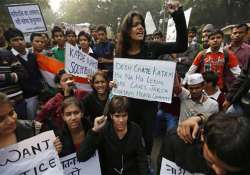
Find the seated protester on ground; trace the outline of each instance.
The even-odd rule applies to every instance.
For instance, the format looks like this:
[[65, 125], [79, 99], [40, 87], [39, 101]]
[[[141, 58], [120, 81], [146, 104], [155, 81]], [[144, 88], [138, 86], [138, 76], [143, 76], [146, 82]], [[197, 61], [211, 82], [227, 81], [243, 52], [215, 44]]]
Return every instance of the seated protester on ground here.
[[88, 131], [90, 128], [90, 124], [86, 118], [84, 116], [84, 110], [79, 100], [78, 100], [74, 97], [69, 97], [64, 100], [61, 105], [62, 116], [64, 121], [64, 127], [62, 133], [61, 135], [60, 133], [60, 138], [62, 145], [62, 152], [60, 153], [60, 157], [62, 157], [70, 154], [79, 151], [80, 147], [80, 144], [84, 141]]
[[204, 91], [208, 97], [209, 97], [217, 101], [219, 106], [219, 110], [222, 111], [223, 109], [223, 103], [225, 99], [225, 94], [222, 92], [221, 91], [217, 85], [218, 78], [217, 73], [210, 71], [206, 72], [204, 72], [203, 75], [204, 81], [205, 79]]
[[32, 45], [31, 52], [34, 53], [43, 53], [43, 51], [45, 47], [45, 42], [44, 38], [41, 33], [32, 33], [30, 37], [30, 40]]
[[8, 98], [14, 103], [13, 106], [20, 119], [20, 118], [25, 119], [23, 118], [27, 117], [26, 103], [23, 97], [23, 92], [21, 88], [19, 83], [22, 81], [26, 81], [27, 77], [28, 77], [27, 72], [22, 65], [18, 60], [9, 50], [3, 48], [1, 49], [0, 50], [0, 92], [7, 94]]
[[76, 46], [77, 44], [77, 38], [76, 33], [72, 30], [66, 30], [65, 34], [66, 38], [66, 42], [70, 43], [71, 45]]
[[98, 149], [100, 158], [100, 162], [102, 174], [109, 175], [125, 174], [132, 175], [147, 175], [147, 164], [145, 148], [143, 144], [142, 134], [141, 130], [139, 126], [132, 122], [128, 121], [128, 101], [126, 97], [114, 96], [111, 101], [109, 105], [109, 110], [110, 120], [107, 121], [107, 117], [105, 116], [97, 117], [95, 120], [94, 127], [89, 131], [87, 136], [84, 141], [81, 145], [80, 150], [77, 154], [78, 161], [87, 161]]
[[91, 36], [89, 34], [84, 31], [80, 31], [82, 32], [79, 32], [78, 37], [78, 42], [80, 47], [83, 52], [95, 58], [96, 56], [93, 51], [91, 47], [90, 48]]
[[93, 91], [83, 99], [83, 106], [85, 110], [85, 115], [89, 120], [92, 123], [90, 124], [94, 124], [94, 122], [95, 118], [103, 115], [104, 114], [104, 110], [109, 97], [109, 82], [106, 75], [103, 71], [97, 71], [92, 77], [91, 81], [90, 83], [93, 89]]
[[77, 89], [74, 83], [74, 79], [73, 75], [67, 73], [62, 68], [55, 77], [55, 83], [58, 87], [58, 93], [53, 97], [43, 106], [41, 110], [38, 114], [36, 118], [36, 120], [42, 123], [43, 123], [43, 127], [47, 129], [52, 129], [56, 132], [60, 132], [62, 130], [63, 126], [63, 120], [62, 116], [61, 105], [64, 99], [68, 97], [74, 96], [75, 97], [79, 100], [83, 99], [87, 93], [88, 92], [82, 91], [84, 90]]
[[[203, 73], [207, 71], [213, 71], [217, 73], [218, 75], [218, 80], [217, 84], [222, 91], [226, 91], [227, 87], [226, 85], [230, 83], [227, 78], [231, 78], [236, 77], [240, 74], [240, 69], [237, 57], [236, 56], [232, 51], [228, 50], [224, 50], [222, 45], [224, 33], [220, 30], [214, 30], [209, 34], [208, 39], [209, 48], [200, 52], [196, 57], [194, 60], [192, 65], [186, 74], [186, 76], [187, 76], [196, 72]], [[232, 76], [229, 76], [231, 72]]]
[[[172, 131], [167, 133], [164, 138], [158, 159], [158, 165], [159, 169], [157, 170], [158, 174], [159, 174], [161, 167], [162, 158], [164, 158], [170, 161], [174, 162], [180, 167], [191, 173], [197, 173], [208, 174], [209, 170], [209, 169], [206, 162], [202, 156], [202, 148], [198, 139], [195, 139], [192, 143], [188, 144], [187, 142], [185, 143], [182, 139], [177, 136], [176, 130], [172, 130]], [[191, 117], [183, 122], [182, 123], [184, 123], [195, 117]], [[181, 123], [180, 126], [179, 127], [183, 125]]]
[[52, 53], [52, 54], [48, 56], [51, 56], [64, 63], [65, 57], [65, 37], [63, 29], [59, 28], [61, 27], [56, 26], [52, 29], [51, 33], [52, 31], [52, 37], [56, 45], [56, 46], [51, 49]]
[[177, 75], [175, 79], [174, 89], [174, 93], [180, 98], [181, 102], [181, 107], [179, 121], [179, 125], [184, 121], [189, 118], [193, 116], [199, 116], [205, 119], [219, 111], [218, 107], [218, 103], [214, 100], [210, 98], [208, 98], [206, 94], [203, 92], [204, 86], [204, 80], [202, 76], [202, 74], [196, 73], [192, 74], [187, 77], [187, 89], [181, 86], [177, 77]]
[[[18, 120], [17, 117], [18, 117], [10, 101], [6, 95], [2, 93], [0, 93], [0, 149], [16, 143], [34, 136], [40, 133], [41, 129], [41, 123], [38, 122], [33, 120]], [[61, 146], [60, 140], [57, 138], [54, 142], [57, 151], [60, 152], [62, 147]]]
[[[250, 121], [245, 117], [237, 115], [230, 115], [220, 113], [210, 117], [206, 122], [199, 117], [192, 117], [183, 122], [179, 127], [177, 131], [179, 138], [175, 136], [175, 139], [170, 142], [169, 138], [166, 138], [162, 151], [162, 157], [168, 158], [172, 156], [179, 157], [179, 159], [173, 160], [183, 168], [191, 172], [195, 171], [197, 167], [197, 163], [206, 161], [208, 166], [214, 174], [219, 175], [249, 175], [250, 173], [249, 169], [250, 161], [249, 153], [250, 143], [249, 136], [250, 138]], [[191, 144], [195, 144], [194, 142], [195, 140], [202, 150], [200, 151], [194, 147], [193, 153], [189, 150], [191, 156], [187, 156], [187, 153], [183, 154]], [[190, 160], [194, 157], [194, 153], [197, 156], [195, 161]], [[174, 153], [172, 149], [178, 150], [178, 154]], [[204, 129], [200, 129], [200, 125], [204, 124]], [[197, 157], [199, 152], [203, 157]], [[184, 144], [184, 142], [188, 143], [190, 144]]]
[[6, 39], [10, 45], [12, 54], [15, 55], [19, 62], [21, 63], [28, 74], [28, 78], [24, 81], [20, 81], [19, 83], [23, 92], [24, 97], [27, 104], [27, 116], [29, 119], [33, 119], [36, 115], [36, 114], [38, 107], [38, 97], [40, 94], [43, 88], [43, 84], [42, 83], [43, 79], [39, 69], [38, 64], [36, 60], [36, 56], [34, 53], [30, 53], [28, 49], [26, 47], [23, 33], [19, 30], [14, 28], [9, 28], [4, 34]]

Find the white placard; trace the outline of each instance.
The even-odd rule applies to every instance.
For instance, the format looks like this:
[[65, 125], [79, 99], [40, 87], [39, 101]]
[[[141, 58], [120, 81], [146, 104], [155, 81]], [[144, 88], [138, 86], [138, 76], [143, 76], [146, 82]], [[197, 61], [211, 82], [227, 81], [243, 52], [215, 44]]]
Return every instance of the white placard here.
[[93, 75], [97, 70], [98, 63], [97, 60], [87, 54], [83, 52], [76, 46], [74, 46], [68, 43], [66, 43], [65, 58], [65, 71], [75, 76], [84, 77], [88, 77], [88, 75]]
[[0, 175], [53, 175], [63, 175], [63, 170], [57, 153], [53, 144], [52, 140], [55, 141], [55, 136], [53, 131], [47, 131], [31, 138], [25, 140], [18, 143], [2, 149], [0, 151]]
[[168, 61], [150, 60], [136, 59], [114, 58], [114, 65], [113, 80], [117, 83], [117, 88], [113, 88], [113, 93], [116, 95], [120, 95], [134, 98], [138, 99], [142, 99], [151, 101], [155, 101], [171, 103], [172, 95], [176, 64], [175, 62]]
[[160, 175], [203, 175], [205, 174], [197, 173], [190, 173], [187, 171], [181, 168], [173, 162], [168, 160], [164, 158], [162, 158], [161, 168], [160, 173]]
[[85, 162], [78, 162], [77, 160], [76, 153], [71, 154], [62, 158], [60, 158], [62, 166], [63, 166], [64, 174], [65, 175], [101, 175], [101, 171], [100, 166], [98, 152], [96, 152], [93, 156], [92, 158]]
[[[176, 42], [176, 29], [175, 24], [173, 19], [172, 18], [168, 20], [167, 30], [166, 37], [166, 42]], [[192, 9], [193, 8], [191, 8], [187, 9], [184, 13], [185, 17], [186, 21], [187, 28], [188, 27], [191, 13]]]
[[24, 33], [39, 32], [45, 31], [47, 30], [46, 25], [43, 18], [40, 8], [38, 4], [26, 4], [28, 5], [22, 4], [18, 4], [20, 5], [12, 5], [8, 6], [8, 10], [12, 20], [16, 28], [20, 30]]
[[156, 27], [151, 14], [150, 11], [147, 11], [145, 19], [145, 23], [146, 31], [147, 35], [151, 35], [152, 34], [156, 31]]

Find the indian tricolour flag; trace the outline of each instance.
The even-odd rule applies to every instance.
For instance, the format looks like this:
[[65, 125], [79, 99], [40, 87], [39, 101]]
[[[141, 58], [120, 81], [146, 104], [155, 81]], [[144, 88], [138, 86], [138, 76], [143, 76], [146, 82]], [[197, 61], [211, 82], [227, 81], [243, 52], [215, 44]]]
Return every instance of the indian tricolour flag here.
[[[56, 74], [57, 74], [59, 70], [64, 69], [64, 63], [61, 62], [54, 58], [46, 56], [42, 54], [37, 54], [37, 60], [39, 68], [45, 80], [49, 85], [50, 86], [55, 88], [56, 86], [54, 82], [54, 78]], [[87, 78], [80, 77], [76, 77], [75, 75], [75, 80], [76, 86], [80, 89], [88, 91], [92, 91], [92, 89], [89, 83]]]

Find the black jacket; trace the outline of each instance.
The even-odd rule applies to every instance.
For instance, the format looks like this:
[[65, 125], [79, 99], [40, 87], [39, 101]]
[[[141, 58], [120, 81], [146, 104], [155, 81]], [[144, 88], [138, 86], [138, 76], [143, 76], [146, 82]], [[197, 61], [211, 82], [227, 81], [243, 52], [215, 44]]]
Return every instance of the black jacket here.
[[90, 130], [85, 140], [82, 144], [80, 150], [77, 155], [79, 161], [87, 161], [95, 152], [97, 149], [99, 152], [99, 154], [102, 173], [104, 175], [117, 175], [117, 170], [120, 171], [123, 167], [123, 175], [147, 175], [147, 165], [146, 156], [141, 133], [141, 129], [134, 123], [130, 122], [128, 124], [128, 129], [127, 133], [124, 138], [120, 140], [116, 134], [113, 127], [112, 123], [108, 122], [100, 133], [96, 133]]
[[[64, 124], [64, 127], [62, 132], [59, 137], [63, 147], [62, 146], [62, 150], [60, 154], [60, 157], [66, 156], [68, 155], [76, 152], [76, 150], [74, 146], [71, 134], [66, 124]], [[81, 119], [83, 120], [81, 120], [84, 132], [87, 133], [90, 128], [90, 124], [88, 120], [84, 118]]]
[[177, 132], [175, 132], [168, 134], [164, 139], [163, 144], [161, 149], [161, 153], [159, 159], [159, 166], [163, 157], [171, 161], [176, 163], [177, 165], [190, 172], [191, 173], [198, 173], [209, 174], [209, 169], [205, 160], [202, 155], [202, 148], [200, 143], [191, 144], [187, 144], [182, 140], [180, 139], [176, 133]]
[[90, 120], [91, 124], [93, 124], [96, 117], [102, 116], [104, 111], [105, 105], [107, 101], [100, 101], [98, 97], [97, 96], [96, 92], [93, 91], [93, 92], [85, 97], [82, 102], [85, 110], [84, 111], [84, 115]]
[[15, 132], [16, 134], [17, 142], [19, 142], [23, 140], [27, 139], [34, 136], [40, 132], [40, 129], [39, 128], [35, 129], [36, 128], [35, 126], [35, 122], [37, 121], [31, 120], [17, 120], [16, 128]]
[[38, 66], [36, 59], [36, 55], [33, 53], [29, 53], [28, 56], [28, 61], [26, 61], [22, 58], [20, 56], [16, 56], [23, 66], [28, 73], [28, 77], [27, 80], [20, 82], [21, 87], [23, 91], [24, 98], [29, 98], [34, 96], [39, 95], [43, 87], [42, 80], [43, 82], [43, 79]]

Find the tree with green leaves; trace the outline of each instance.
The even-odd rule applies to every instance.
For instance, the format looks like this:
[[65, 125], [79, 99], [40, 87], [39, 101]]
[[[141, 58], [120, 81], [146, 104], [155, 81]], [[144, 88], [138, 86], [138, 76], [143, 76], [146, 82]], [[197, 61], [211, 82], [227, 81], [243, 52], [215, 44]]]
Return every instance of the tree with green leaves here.
[[217, 26], [224, 26], [230, 24], [240, 23], [250, 21], [250, 1], [248, 0], [185, 0], [184, 2], [184, 6], [187, 7], [193, 7], [193, 11], [191, 17], [191, 25], [203, 25], [201, 24], [211, 23]]
[[118, 20], [123, 18], [130, 10], [137, 10], [141, 12], [144, 16], [149, 9], [154, 18], [155, 22], [159, 21], [160, 13], [161, 7], [162, 9], [163, 0], [82, 0], [78, 1], [74, 0], [63, 0], [61, 4], [61, 8], [59, 9], [59, 13], [61, 22], [74, 23], [81, 23], [88, 22], [94, 24], [105, 24], [113, 27], [113, 30], [116, 31]]

